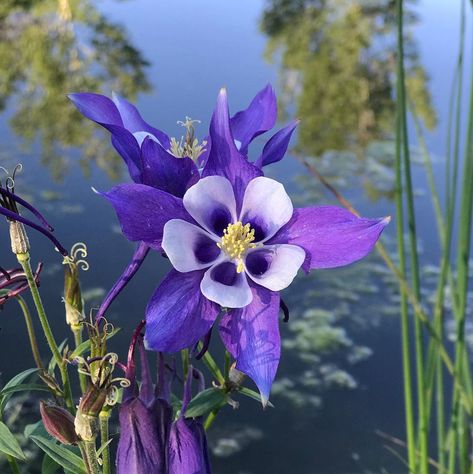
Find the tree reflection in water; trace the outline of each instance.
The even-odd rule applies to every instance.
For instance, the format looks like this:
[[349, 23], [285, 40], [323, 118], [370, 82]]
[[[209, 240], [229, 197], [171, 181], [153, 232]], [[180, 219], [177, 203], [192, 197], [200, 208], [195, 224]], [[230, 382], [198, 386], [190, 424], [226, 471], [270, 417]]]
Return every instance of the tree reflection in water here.
[[[306, 156], [321, 157], [325, 152], [351, 150], [360, 158], [365, 155], [367, 146], [374, 141], [388, 140], [394, 131], [394, 76], [396, 49], [394, 2], [389, 0], [271, 0], [266, 6], [261, 23], [262, 30], [270, 37], [266, 52], [269, 59], [276, 56], [281, 58], [281, 86], [283, 91], [281, 106], [285, 113], [302, 119], [299, 129], [299, 138], [296, 151]], [[421, 64], [414, 39], [409, 34], [406, 38], [406, 51], [407, 81], [414, 110], [426, 128], [431, 129], [436, 125], [436, 115], [433, 109], [428, 88], [428, 77]], [[392, 165], [394, 156], [388, 145], [385, 150], [389, 156], [378, 156], [385, 165]], [[412, 25], [418, 21], [412, 10], [408, 15], [408, 24]], [[377, 197], [371, 182], [369, 192], [370, 197]], [[381, 194], [390, 194], [390, 189]]]
[[81, 147], [80, 166], [87, 175], [93, 160], [113, 178], [118, 178], [123, 165], [103, 135], [97, 135], [97, 128], [83, 118], [71, 105], [66, 96], [67, 92], [84, 90], [109, 93], [114, 90], [133, 100], [138, 92], [149, 90], [150, 86], [145, 75], [146, 62], [139, 51], [130, 43], [126, 32], [121, 26], [111, 23], [95, 8], [93, 0], [2, 0], [0, 7], [0, 101], [0, 111], [6, 108], [9, 97], [16, 102], [10, 123], [15, 133], [28, 144], [38, 139], [40, 144], [42, 161], [51, 171], [54, 179], [60, 179], [68, 170], [67, 148], [74, 146]]

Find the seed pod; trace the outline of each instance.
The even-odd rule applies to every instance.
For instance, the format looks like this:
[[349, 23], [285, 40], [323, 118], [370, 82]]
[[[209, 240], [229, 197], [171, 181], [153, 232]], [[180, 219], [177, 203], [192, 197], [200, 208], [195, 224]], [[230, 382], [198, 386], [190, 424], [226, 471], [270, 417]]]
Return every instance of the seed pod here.
[[66, 264], [65, 267], [64, 294], [64, 299], [66, 311], [66, 321], [71, 326], [79, 326], [84, 319], [83, 308], [83, 302], [77, 266], [73, 263], [71, 264]]
[[15, 255], [24, 254], [28, 253], [30, 249], [29, 239], [26, 233], [25, 228], [23, 224], [17, 221], [11, 220], [9, 223], [11, 246], [12, 251]]

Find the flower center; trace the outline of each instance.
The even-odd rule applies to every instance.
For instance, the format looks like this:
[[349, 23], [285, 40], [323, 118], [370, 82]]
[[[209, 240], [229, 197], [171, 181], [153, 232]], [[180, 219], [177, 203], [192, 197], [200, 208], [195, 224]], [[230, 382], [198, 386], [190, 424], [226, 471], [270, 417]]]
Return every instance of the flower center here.
[[251, 228], [249, 223], [244, 225], [239, 221], [233, 224], [228, 224], [227, 228], [224, 231], [221, 239], [217, 246], [221, 249], [232, 259], [237, 260], [237, 272], [241, 273], [244, 269], [242, 257], [244, 256], [248, 249], [254, 248], [258, 245], [253, 242], [255, 238], [254, 233], [256, 232]]

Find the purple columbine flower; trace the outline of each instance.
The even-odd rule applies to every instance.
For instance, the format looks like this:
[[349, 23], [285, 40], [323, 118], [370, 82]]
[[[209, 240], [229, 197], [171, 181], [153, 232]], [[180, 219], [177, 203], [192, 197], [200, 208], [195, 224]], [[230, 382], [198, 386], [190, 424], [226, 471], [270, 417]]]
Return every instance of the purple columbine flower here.
[[[29, 288], [26, 276], [22, 268], [9, 269], [7, 270], [0, 268], [0, 310], [8, 299], [18, 296]], [[39, 278], [43, 265], [40, 261], [37, 266], [34, 276], [37, 285], [39, 286]]]
[[267, 400], [280, 358], [280, 342], [278, 318], [280, 304], [279, 291], [289, 285], [301, 266], [307, 273], [310, 269], [335, 267], [349, 264], [362, 258], [371, 251], [389, 219], [362, 219], [341, 208], [329, 206], [294, 209], [282, 185], [262, 175], [261, 169], [248, 161], [236, 147], [230, 124], [226, 92], [221, 90], [210, 126], [211, 150], [200, 181], [189, 189], [182, 199], [160, 190], [140, 184], [118, 185], [105, 195], [115, 208], [124, 234], [131, 241], [142, 241], [158, 251], [165, 251], [174, 267], [154, 293], [146, 310], [146, 338], [149, 348], [165, 352], [174, 352], [194, 345], [210, 331], [222, 306], [227, 308], [219, 324], [220, 334], [226, 347], [236, 360], [236, 368], [251, 377], [259, 388], [264, 404]]
[[[127, 165], [131, 178], [137, 183], [145, 184], [165, 191], [181, 198], [188, 188], [200, 178], [197, 166], [204, 167], [209, 155], [211, 144], [210, 137], [204, 138], [205, 149], [192, 160], [181, 153], [177, 154], [173, 146], [176, 141], [160, 130], [149, 125], [141, 116], [136, 107], [114, 93], [111, 99], [100, 94], [86, 93], [75, 93], [68, 96], [82, 114], [107, 129], [112, 135], [112, 143]], [[236, 113], [230, 121], [235, 147], [247, 157], [249, 146], [253, 139], [274, 127], [277, 117], [277, 101], [273, 88], [269, 84], [256, 94], [247, 108]], [[149, 251], [149, 247], [143, 242], [138, 245], [130, 263], [126, 267], [120, 277], [105, 297], [96, 315], [97, 319], [102, 318], [113, 301], [138, 271]], [[274, 134], [266, 144], [255, 165], [261, 167], [279, 161], [283, 157], [298, 121], [294, 121]], [[194, 139], [192, 130], [191, 145]]]

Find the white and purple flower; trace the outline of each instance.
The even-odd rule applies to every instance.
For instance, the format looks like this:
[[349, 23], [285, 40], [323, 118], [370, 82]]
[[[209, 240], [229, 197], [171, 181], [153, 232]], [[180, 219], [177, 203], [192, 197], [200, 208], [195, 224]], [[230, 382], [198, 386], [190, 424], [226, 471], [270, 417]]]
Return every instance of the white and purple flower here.
[[[174, 267], [156, 290], [147, 307], [146, 340], [149, 348], [157, 351], [174, 352], [194, 345], [211, 330], [222, 308], [226, 309], [219, 323], [219, 331], [224, 344], [236, 361], [236, 368], [250, 376], [258, 386], [263, 402], [267, 401], [280, 358], [279, 313], [280, 303], [279, 292], [290, 284], [301, 267], [306, 272], [315, 268], [330, 268], [349, 264], [362, 258], [371, 251], [389, 219], [368, 219], [360, 218], [341, 208], [329, 206], [294, 209], [282, 185], [264, 176], [261, 168], [264, 159], [252, 164], [236, 145], [228, 110], [226, 91], [221, 90], [210, 126], [211, 148], [199, 181], [188, 188], [181, 199], [160, 189], [141, 184], [118, 185], [105, 195], [115, 208], [124, 234], [129, 240], [142, 242], [154, 249], [166, 253]], [[273, 137], [266, 146], [281, 155], [281, 147]]]

